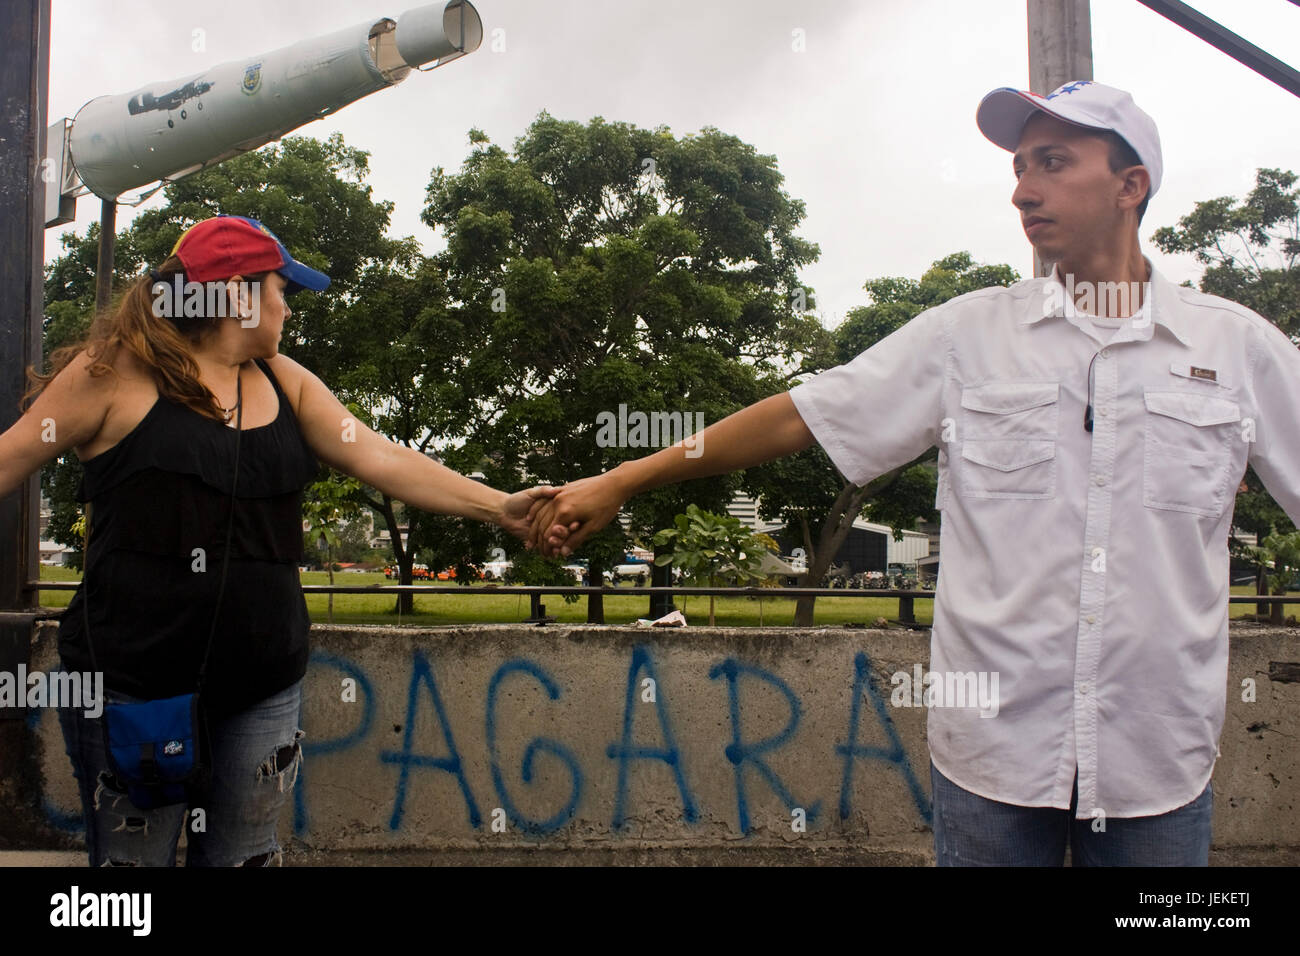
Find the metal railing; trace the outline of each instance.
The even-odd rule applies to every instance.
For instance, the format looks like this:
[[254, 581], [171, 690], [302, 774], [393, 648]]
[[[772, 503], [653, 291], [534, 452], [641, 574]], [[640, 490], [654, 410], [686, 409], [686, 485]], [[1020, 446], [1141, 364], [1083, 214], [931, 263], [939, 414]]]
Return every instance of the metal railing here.
[[[936, 591], [927, 589], [867, 589], [776, 587], [711, 587], [668, 586], [594, 587], [570, 585], [536, 586], [478, 584], [471, 586], [403, 585], [382, 584], [362, 585], [300, 585], [304, 594], [417, 594], [421, 596], [451, 595], [462, 596], [530, 596], [530, 621], [541, 622], [546, 618], [541, 598], [545, 595], [590, 595], [639, 596], [662, 595], [779, 598], [824, 597], [873, 597], [896, 598], [899, 602], [898, 623], [916, 626], [914, 603], [916, 599], [934, 599]], [[1229, 595], [1229, 604], [1300, 604], [1300, 595]], [[28, 581], [24, 590], [76, 590], [79, 585], [76, 581], [52, 582]]]

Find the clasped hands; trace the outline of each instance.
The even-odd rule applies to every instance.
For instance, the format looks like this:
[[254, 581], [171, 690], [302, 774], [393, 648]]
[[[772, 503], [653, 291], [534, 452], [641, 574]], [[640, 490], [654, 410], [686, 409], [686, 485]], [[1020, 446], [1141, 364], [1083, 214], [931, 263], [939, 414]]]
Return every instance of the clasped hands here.
[[577, 480], [558, 487], [539, 486], [522, 491], [508, 497], [504, 505], [501, 526], [524, 540], [527, 548], [538, 551], [547, 557], [568, 556], [589, 537], [611, 521], [630, 495], [612, 471], [603, 474]]

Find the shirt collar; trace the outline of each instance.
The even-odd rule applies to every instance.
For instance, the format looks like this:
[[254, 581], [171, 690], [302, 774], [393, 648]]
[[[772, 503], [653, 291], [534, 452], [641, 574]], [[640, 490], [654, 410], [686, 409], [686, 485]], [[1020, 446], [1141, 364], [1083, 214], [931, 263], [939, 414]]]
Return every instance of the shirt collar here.
[[[1157, 271], [1148, 258], [1143, 256], [1150, 273], [1149, 285], [1144, 300], [1144, 309], [1132, 317], [1131, 334], [1123, 337], [1135, 340], [1146, 340], [1152, 336], [1154, 323], [1162, 325], [1184, 345], [1192, 345], [1186, 317], [1177, 310], [1178, 295], [1175, 287]], [[1040, 295], [1031, 296], [1024, 316], [1019, 320], [1021, 325], [1029, 325], [1049, 317], [1069, 319], [1065, 311], [1065, 303], [1074, 301], [1066, 294], [1073, 282], [1067, 277], [1068, 286], [1060, 277], [1059, 264], [1055, 264], [1051, 275], [1044, 280]], [[1122, 332], [1127, 326], [1120, 326]]]

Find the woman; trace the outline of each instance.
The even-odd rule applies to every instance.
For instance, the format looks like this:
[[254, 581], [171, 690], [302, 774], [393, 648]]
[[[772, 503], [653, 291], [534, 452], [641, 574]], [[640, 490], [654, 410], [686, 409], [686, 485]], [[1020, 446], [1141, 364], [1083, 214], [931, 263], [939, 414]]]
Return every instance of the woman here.
[[[297, 723], [308, 656], [309, 621], [297, 571], [302, 556], [301, 491], [317, 474], [320, 460], [414, 507], [493, 522], [521, 538], [528, 532], [530, 507], [555, 491], [540, 487], [510, 495], [458, 474], [412, 449], [393, 444], [355, 420], [319, 378], [277, 350], [292, 292], [326, 289], [330, 278], [295, 261], [275, 236], [254, 220], [223, 215], [197, 223], [181, 237], [168, 260], [129, 287], [114, 312], [97, 316], [87, 342], [57, 350], [48, 376], [30, 372], [32, 405], [0, 439], [0, 494], [7, 494], [51, 458], [73, 448], [86, 474], [78, 498], [91, 503], [84, 578], [60, 623], [60, 656], [67, 671], [103, 670], [108, 700], [154, 700], [192, 693], [202, 672], [202, 697], [211, 732], [211, 783], [189, 796], [194, 813], [188, 835], [187, 865], [266, 865], [279, 858], [275, 827], [301, 761]], [[107, 764], [100, 721], [63, 708], [59, 715], [84, 808], [90, 865], [172, 865], [187, 812], [185, 802], [141, 811]], [[196, 300], [177, 279], [210, 293]]]

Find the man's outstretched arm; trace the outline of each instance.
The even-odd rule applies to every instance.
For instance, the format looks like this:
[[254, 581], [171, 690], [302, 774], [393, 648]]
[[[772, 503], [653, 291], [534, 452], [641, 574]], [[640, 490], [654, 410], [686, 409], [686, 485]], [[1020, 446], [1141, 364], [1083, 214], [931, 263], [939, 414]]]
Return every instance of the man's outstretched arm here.
[[608, 472], [564, 485], [553, 499], [544, 503], [534, 519], [529, 542], [549, 556], [571, 553], [591, 535], [611, 521], [629, 497], [663, 485], [736, 471], [809, 448], [814, 438], [787, 392], [766, 398], [706, 428], [682, 444], [670, 446], [654, 454], [622, 464]]

